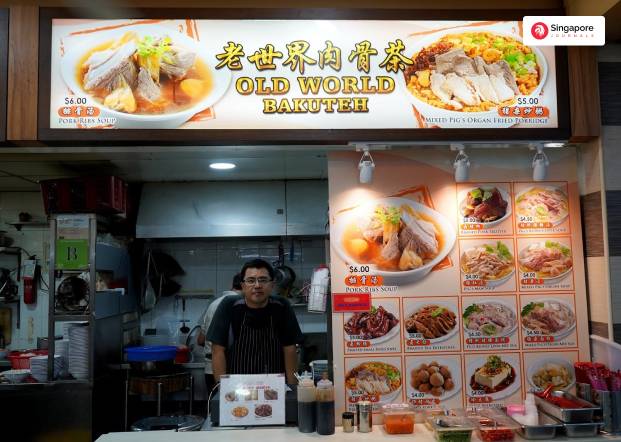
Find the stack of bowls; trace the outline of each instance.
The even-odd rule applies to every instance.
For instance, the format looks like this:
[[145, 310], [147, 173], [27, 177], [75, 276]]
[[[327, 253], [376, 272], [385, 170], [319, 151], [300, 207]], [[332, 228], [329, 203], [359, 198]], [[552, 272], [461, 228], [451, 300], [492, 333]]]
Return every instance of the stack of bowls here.
[[69, 348], [70, 341], [67, 339], [62, 339], [64, 340], [59, 340], [55, 342], [55, 353], [61, 357], [61, 366], [59, 376], [62, 378], [66, 377], [68, 373]]
[[[30, 359], [31, 369], [31, 375], [39, 382], [46, 382], [47, 380], [48, 356], [35, 356]], [[54, 361], [54, 366], [53, 375], [54, 379], [58, 377], [62, 366], [62, 360], [61, 355], [55, 354], [53, 359]]]
[[2, 372], [1, 375], [13, 383], [19, 383], [24, 381], [30, 374], [30, 369], [13, 369]]
[[74, 324], [69, 328], [69, 366], [68, 364], [69, 372], [74, 378], [82, 380], [88, 379], [89, 373], [89, 326]]

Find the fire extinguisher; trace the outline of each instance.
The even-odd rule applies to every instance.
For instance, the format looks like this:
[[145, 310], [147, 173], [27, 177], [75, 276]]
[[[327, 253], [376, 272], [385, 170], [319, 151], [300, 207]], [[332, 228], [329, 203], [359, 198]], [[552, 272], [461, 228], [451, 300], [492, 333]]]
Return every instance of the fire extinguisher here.
[[37, 274], [38, 268], [36, 258], [31, 260], [26, 260], [24, 263], [23, 288], [23, 298], [24, 304], [36, 304], [36, 294], [37, 290], [36, 285], [38, 275]]

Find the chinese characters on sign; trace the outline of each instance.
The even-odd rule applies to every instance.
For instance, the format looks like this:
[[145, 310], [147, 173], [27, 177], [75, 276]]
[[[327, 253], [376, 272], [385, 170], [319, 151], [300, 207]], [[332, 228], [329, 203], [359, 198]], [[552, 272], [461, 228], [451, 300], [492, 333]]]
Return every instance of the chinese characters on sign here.
[[[327, 65], [338, 72], [341, 68], [341, 48], [334, 46], [332, 41], [326, 40], [324, 49], [318, 52], [318, 60], [314, 59], [307, 54], [310, 48], [310, 43], [303, 40], [297, 40], [285, 45], [289, 56], [282, 62], [282, 66], [287, 66], [293, 71], [298, 70], [300, 74], [304, 74], [306, 65], [317, 65], [323, 70]], [[402, 40], [398, 39], [394, 42], [388, 42], [388, 47], [384, 49], [386, 57], [378, 66], [389, 72], [398, 72], [404, 70], [408, 65], [412, 65], [413, 61], [403, 54], [406, 48]], [[241, 57], [245, 56], [243, 45], [230, 41], [223, 48], [224, 52], [217, 54], [218, 63], [215, 69], [227, 68], [233, 70], [239, 70], [243, 68]], [[361, 72], [369, 73], [371, 61], [371, 57], [378, 54], [377, 49], [373, 48], [370, 41], [366, 40], [355, 44], [355, 49], [351, 51], [347, 61], [357, 60], [356, 69]], [[283, 58], [283, 53], [274, 50], [274, 45], [268, 44], [262, 48], [247, 57], [250, 62], [256, 65], [257, 70], [276, 69], [274, 58]]]

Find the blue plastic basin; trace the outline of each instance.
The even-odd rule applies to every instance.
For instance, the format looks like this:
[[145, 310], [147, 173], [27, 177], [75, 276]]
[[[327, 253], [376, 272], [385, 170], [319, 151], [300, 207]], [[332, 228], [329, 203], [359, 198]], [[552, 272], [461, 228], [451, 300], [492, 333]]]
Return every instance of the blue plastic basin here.
[[127, 355], [127, 361], [130, 362], [159, 361], [174, 360], [176, 355], [177, 349], [175, 346], [141, 346], [137, 347], [128, 347], [124, 349]]

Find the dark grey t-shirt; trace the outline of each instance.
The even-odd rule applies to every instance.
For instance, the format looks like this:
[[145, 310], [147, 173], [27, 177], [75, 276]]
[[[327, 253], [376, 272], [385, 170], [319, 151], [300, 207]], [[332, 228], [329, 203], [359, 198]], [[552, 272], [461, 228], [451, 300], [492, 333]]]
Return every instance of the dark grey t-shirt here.
[[[236, 349], [236, 354], [249, 355], [247, 363], [242, 364], [244, 368], [241, 372], [245, 374], [264, 373], [266, 362], [261, 360], [251, 361], [250, 355], [257, 355], [257, 346], [271, 348], [274, 342], [255, 342], [251, 349], [247, 339], [240, 339], [242, 333], [246, 336], [250, 335], [262, 337], [262, 340], [270, 339], [266, 336], [273, 336], [280, 346], [294, 345], [303, 341], [303, 337], [295, 314], [290, 304], [285, 298], [273, 296], [269, 297], [267, 306], [259, 309], [254, 309], [247, 306], [243, 297], [239, 295], [224, 298], [215, 313], [207, 334], [208, 341], [227, 348], [227, 371], [232, 374], [236, 371], [230, 363], [233, 356], [233, 347], [237, 340], [240, 345], [249, 345], [249, 348]], [[273, 372], [282, 372], [284, 368], [284, 354], [279, 362], [269, 364], [274, 366], [269, 369]]]

